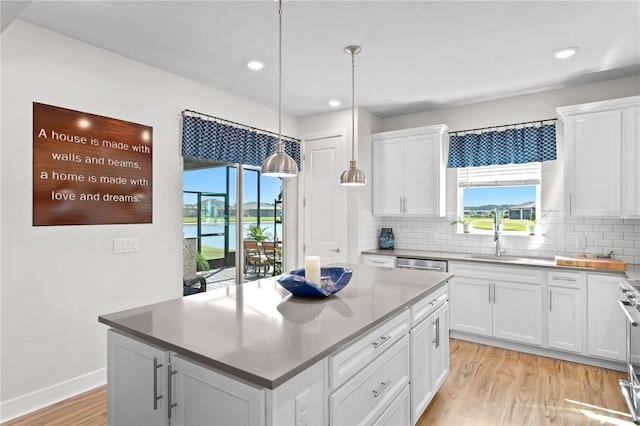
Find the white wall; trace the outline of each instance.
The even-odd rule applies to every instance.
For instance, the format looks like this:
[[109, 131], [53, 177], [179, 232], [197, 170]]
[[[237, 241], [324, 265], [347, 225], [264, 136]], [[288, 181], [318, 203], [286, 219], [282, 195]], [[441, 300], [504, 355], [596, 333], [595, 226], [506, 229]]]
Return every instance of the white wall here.
[[[5, 420], [104, 382], [106, 361], [106, 326], [98, 323], [98, 315], [181, 296], [182, 246], [182, 160], [180, 155], [181, 111], [187, 108], [272, 131], [277, 130], [277, 112], [42, 29], [16, 20], [2, 34], [0, 181], [1, 187], [1, 320], [1, 419]], [[32, 105], [34, 101], [153, 126], [153, 224], [32, 227]], [[113, 238], [139, 237], [141, 249], [140, 253], [113, 255], [112, 250]], [[284, 116], [284, 133], [297, 137], [297, 120]]]

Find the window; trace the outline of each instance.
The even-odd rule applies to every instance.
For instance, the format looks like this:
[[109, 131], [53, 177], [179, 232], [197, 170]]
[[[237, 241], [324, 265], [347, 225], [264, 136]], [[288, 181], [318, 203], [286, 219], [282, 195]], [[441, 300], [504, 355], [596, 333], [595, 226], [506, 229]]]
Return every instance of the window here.
[[498, 208], [502, 231], [527, 234], [527, 224], [535, 224], [537, 215], [540, 210], [540, 197], [541, 163], [526, 163], [524, 164], [514, 164], [461, 168], [457, 169], [458, 179], [458, 217], [469, 220], [473, 225], [473, 233], [493, 232], [494, 212]]

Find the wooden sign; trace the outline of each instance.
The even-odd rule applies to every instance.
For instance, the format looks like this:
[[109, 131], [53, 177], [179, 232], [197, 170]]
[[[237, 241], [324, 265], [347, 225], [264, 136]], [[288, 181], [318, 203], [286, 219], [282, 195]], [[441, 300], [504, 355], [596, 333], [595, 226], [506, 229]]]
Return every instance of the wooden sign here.
[[33, 102], [33, 226], [62, 225], [152, 223], [152, 127], [115, 119]]

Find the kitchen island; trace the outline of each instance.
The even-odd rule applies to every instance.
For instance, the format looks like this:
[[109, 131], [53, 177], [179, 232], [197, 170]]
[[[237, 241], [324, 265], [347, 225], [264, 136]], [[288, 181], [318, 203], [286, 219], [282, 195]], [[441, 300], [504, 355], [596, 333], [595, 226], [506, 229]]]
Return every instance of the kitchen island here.
[[[418, 420], [408, 397], [412, 358], [427, 358], [430, 348], [424, 348], [424, 357], [418, 352], [418, 331], [438, 334], [439, 363], [443, 365], [442, 348], [447, 348], [445, 378], [448, 368], [448, 338], [447, 283], [453, 274], [446, 273], [388, 269], [358, 265], [340, 265], [354, 270], [350, 284], [337, 294], [323, 299], [303, 299], [292, 296], [272, 278], [216, 290], [98, 317], [99, 321], [109, 326], [108, 393], [108, 424], [140, 423], [173, 424], [231, 424], [331, 424], [389, 419]], [[440, 317], [425, 325], [428, 306], [443, 308], [429, 313]], [[415, 329], [416, 344], [409, 344]], [[429, 377], [431, 383], [444, 377]]]

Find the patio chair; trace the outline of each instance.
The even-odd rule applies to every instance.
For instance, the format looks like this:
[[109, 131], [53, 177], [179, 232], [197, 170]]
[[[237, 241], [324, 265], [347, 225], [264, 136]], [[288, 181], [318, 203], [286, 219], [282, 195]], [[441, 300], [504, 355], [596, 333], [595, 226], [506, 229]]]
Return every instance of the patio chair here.
[[265, 275], [269, 267], [268, 257], [262, 253], [261, 249], [257, 241], [251, 240], [244, 240], [243, 242], [245, 263], [244, 261], [244, 274], [247, 274], [250, 265], [258, 276]]
[[279, 256], [278, 256], [276, 243], [272, 241], [262, 241], [262, 248], [267, 259], [269, 266], [273, 268], [274, 275], [279, 273], [280, 269], [281, 261]]

